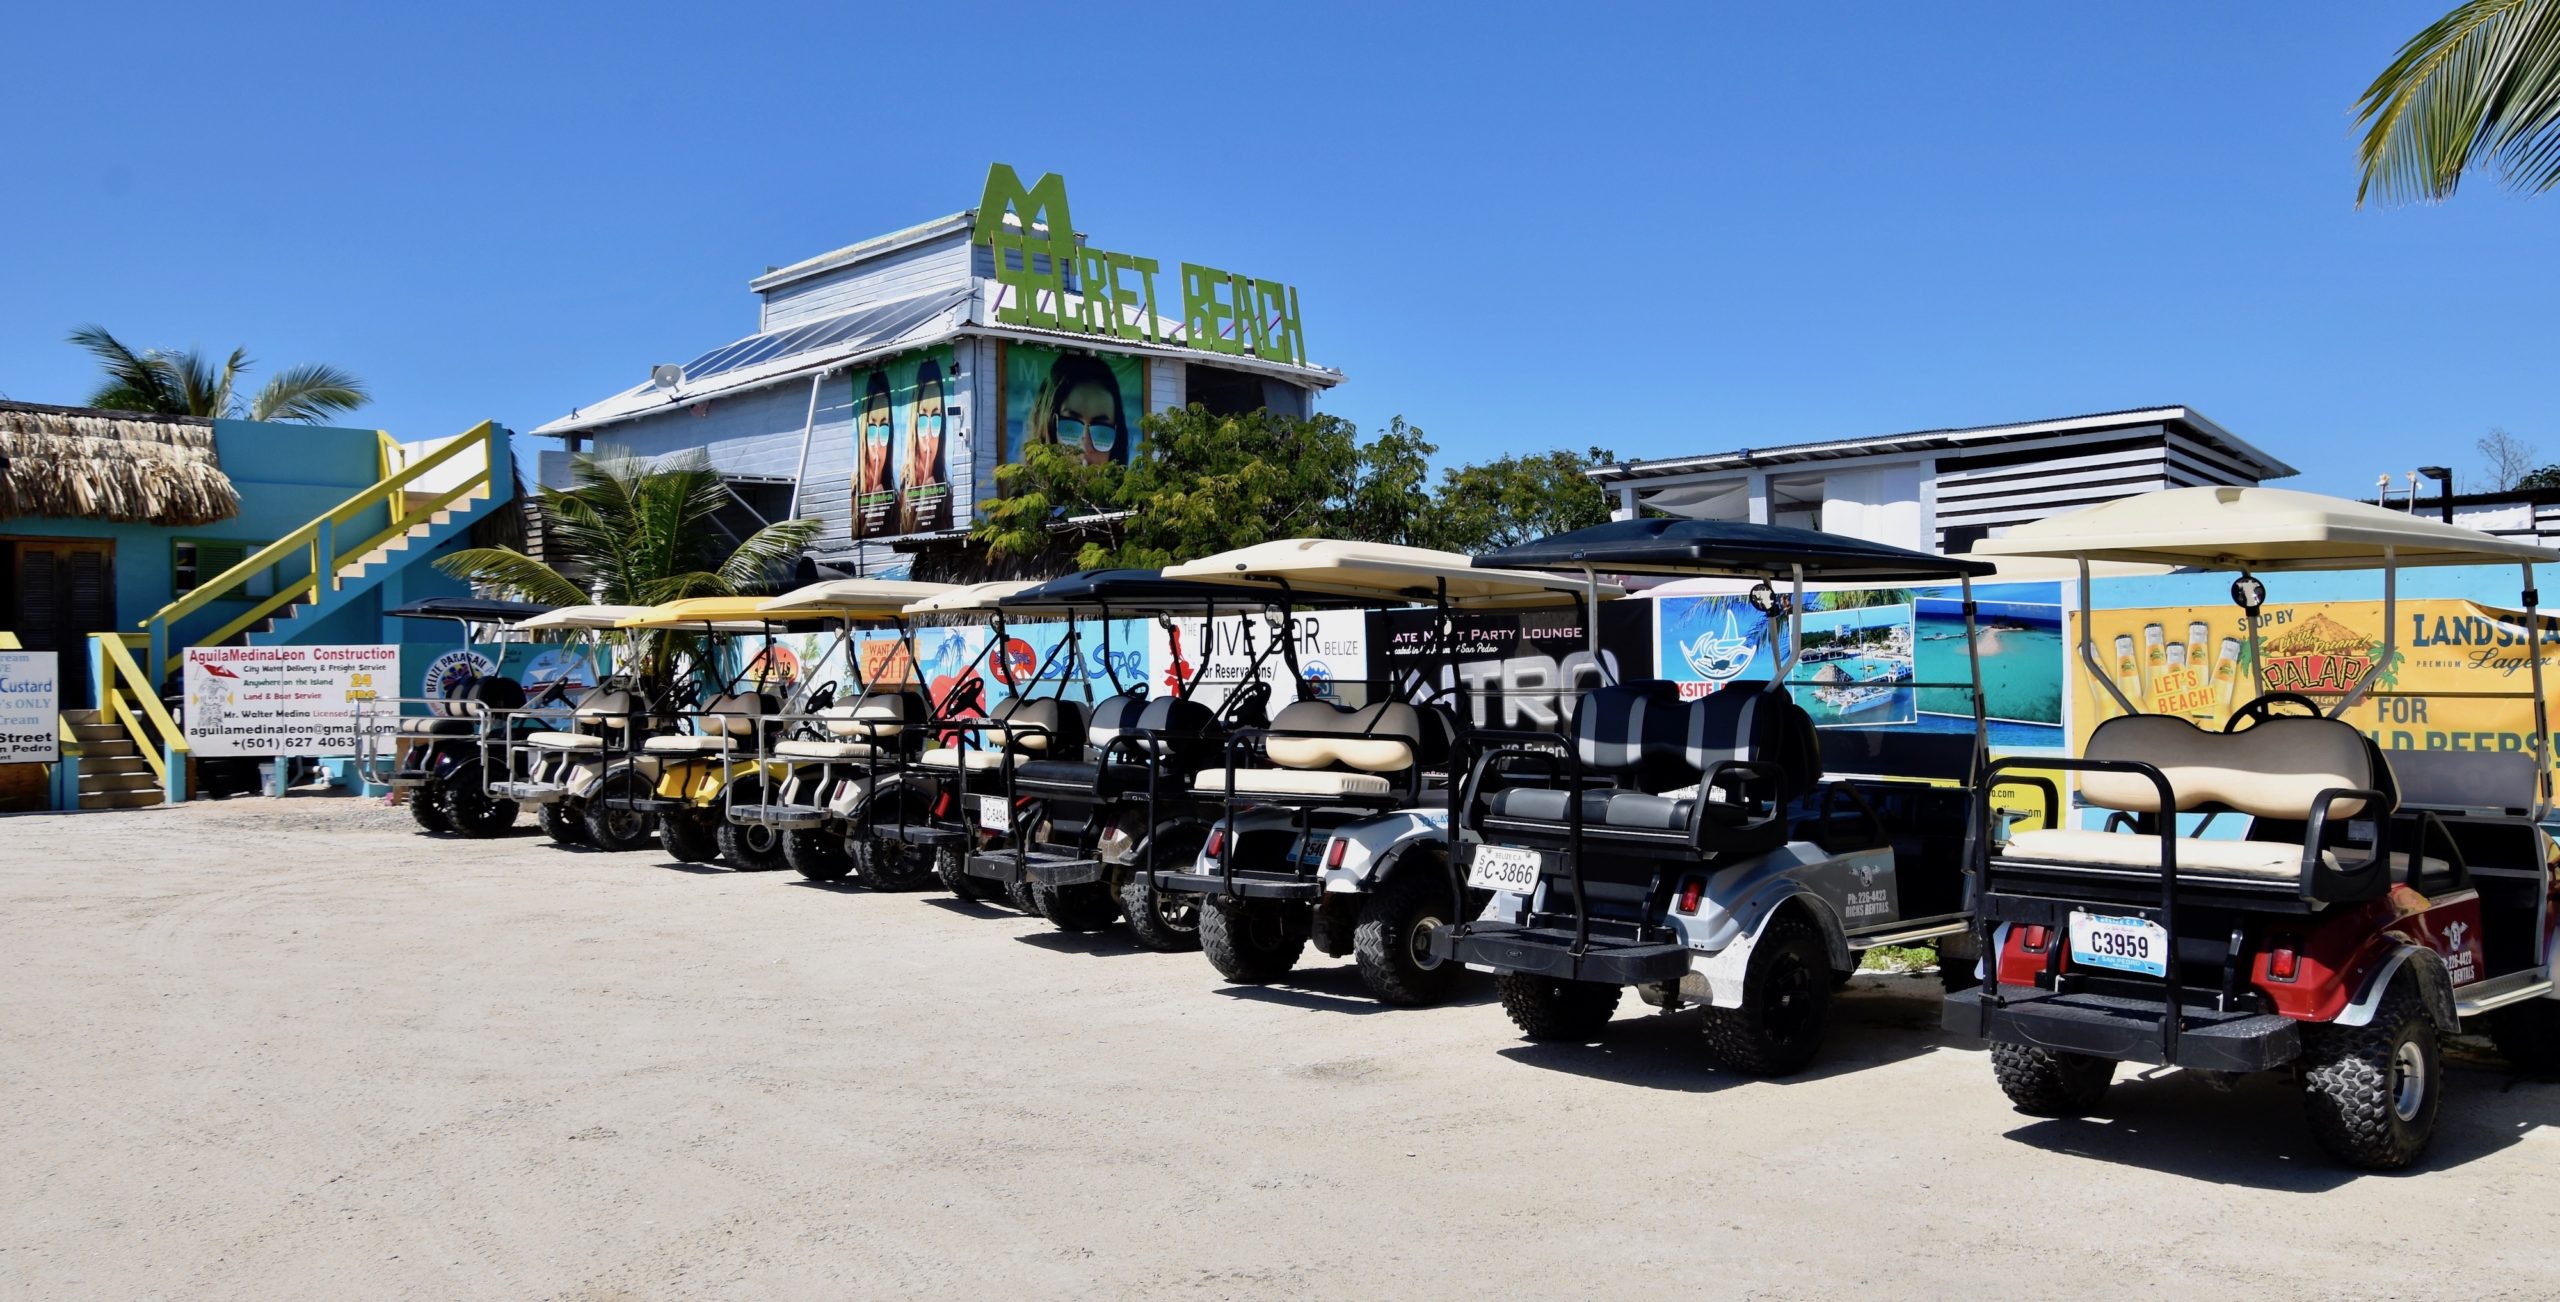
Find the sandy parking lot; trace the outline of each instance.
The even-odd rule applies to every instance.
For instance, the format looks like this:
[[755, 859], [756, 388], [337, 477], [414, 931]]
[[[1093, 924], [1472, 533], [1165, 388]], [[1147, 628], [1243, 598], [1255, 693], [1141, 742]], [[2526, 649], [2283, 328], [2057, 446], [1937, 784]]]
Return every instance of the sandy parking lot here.
[[2560, 1293], [2548, 1211], [2560, 1198], [2560, 1087], [2517, 1082], [2485, 1055], [2459, 1069], [2433, 1160], [2406, 1177], [2349, 1176], [2318, 1157], [2285, 1090], [2267, 1082], [2224, 1096], [2179, 1077], [2120, 1083], [2103, 1120], [2038, 1122], [2006, 1108], [1980, 1054], [1939, 1034], [1934, 980], [1861, 978], [1825, 1062], [1802, 1080], [1738, 1081], [1699, 1066], [1690, 1018], [1637, 1017], [1632, 999], [1603, 1044], [1556, 1048], [1519, 1042], [1482, 985], [1461, 1007], [1383, 1012], [1329, 959], [1279, 989], [1227, 988], [1198, 955], [1153, 956], [937, 895], [890, 896], [558, 848], [531, 833], [485, 844], [416, 836], [400, 811], [306, 795], [132, 813], [0, 818], [0, 952], [9, 956], [0, 1059], [0, 1282], [21, 1296], [1296, 1295], [1405, 1296], [1475, 1289], [1542, 1295], [2148, 1294], [2550, 1296]]

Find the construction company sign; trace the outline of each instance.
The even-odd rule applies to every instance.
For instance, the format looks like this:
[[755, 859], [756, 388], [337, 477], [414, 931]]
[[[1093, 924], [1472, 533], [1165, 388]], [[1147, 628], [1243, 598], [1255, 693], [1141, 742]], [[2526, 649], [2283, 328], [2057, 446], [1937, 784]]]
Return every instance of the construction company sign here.
[[0, 650], [0, 764], [51, 763], [58, 761], [58, 654], [51, 651]]
[[[391, 645], [316, 645], [308, 646], [188, 648], [185, 654], [183, 729], [197, 758], [354, 755], [357, 750], [357, 702], [398, 693], [399, 647]], [[396, 707], [368, 715], [380, 744], [388, 744], [394, 730]]]
[[1052, 172], [1025, 188], [1013, 166], [993, 163], [976, 213], [972, 241], [991, 250], [994, 266], [994, 319], [998, 324], [1106, 336], [1299, 365], [1307, 364], [1296, 289], [1286, 284], [1186, 262], [1179, 264], [1184, 328], [1181, 339], [1160, 333], [1156, 283], [1159, 261], [1089, 248], [1077, 240], [1063, 178]]

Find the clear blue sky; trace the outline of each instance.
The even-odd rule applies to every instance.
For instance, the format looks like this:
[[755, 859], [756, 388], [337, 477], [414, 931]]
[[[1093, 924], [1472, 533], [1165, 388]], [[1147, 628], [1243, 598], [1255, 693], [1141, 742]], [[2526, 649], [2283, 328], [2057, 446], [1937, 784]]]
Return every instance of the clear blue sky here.
[[772, 6], [310, 5], [34, 5], [12, 18], [0, 230], [0, 394], [75, 403], [92, 373], [62, 335], [93, 320], [142, 345], [249, 346], [264, 363], [330, 359], [369, 377], [380, 398], [361, 420], [417, 438], [492, 417], [525, 429], [753, 328], [754, 273], [973, 203], [991, 159], [1068, 177], [1078, 224], [1101, 247], [1270, 275], [1299, 285], [1312, 357], [1350, 374], [1326, 405], [1368, 427], [1401, 412], [1458, 460], [1565, 445], [1652, 456], [2184, 401], [2304, 470], [2299, 486], [2362, 494], [2376, 472], [2444, 458], [2468, 471], [2475, 437], [2500, 424], [2560, 461], [2554, 304], [2560, 304], [2560, 199], [2519, 200], [2483, 177], [2444, 207], [2354, 209], [2352, 101], [2398, 45], [2447, 4], [1451, 6]]

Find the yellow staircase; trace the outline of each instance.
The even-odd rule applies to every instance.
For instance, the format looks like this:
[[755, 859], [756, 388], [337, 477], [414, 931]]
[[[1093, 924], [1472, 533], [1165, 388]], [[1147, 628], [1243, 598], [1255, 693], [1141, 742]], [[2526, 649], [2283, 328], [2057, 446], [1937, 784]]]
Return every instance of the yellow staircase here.
[[123, 726], [100, 721], [98, 710], [64, 710], [61, 717], [69, 738], [77, 743], [78, 799], [80, 809], [117, 809], [153, 806], [164, 802], [161, 778]]

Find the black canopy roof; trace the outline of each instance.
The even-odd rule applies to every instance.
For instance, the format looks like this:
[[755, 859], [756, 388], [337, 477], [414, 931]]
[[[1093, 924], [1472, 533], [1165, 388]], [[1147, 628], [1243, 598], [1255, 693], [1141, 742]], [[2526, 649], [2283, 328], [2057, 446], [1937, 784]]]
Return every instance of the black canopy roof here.
[[1266, 606], [1285, 598], [1281, 591], [1247, 588], [1235, 584], [1164, 578], [1158, 569], [1118, 568], [1074, 572], [1019, 591], [996, 603], [1005, 611], [1042, 611], [1091, 610], [1105, 605], [1128, 613], [1197, 611], [1215, 605], [1231, 609]]
[[1995, 573], [1989, 562], [1960, 557], [1945, 557], [1817, 531], [1751, 523], [1691, 519], [1643, 518], [1591, 526], [1474, 556], [1477, 567], [1593, 571], [1614, 574], [1726, 575], [1786, 580], [1799, 565], [1807, 580], [1890, 582], [1944, 580]]
[[556, 608], [549, 604], [470, 597], [438, 597], [420, 600], [383, 612], [387, 617], [460, 620], [489, 623], [512, 623], [546, 613]]

